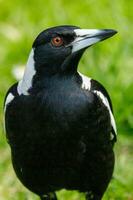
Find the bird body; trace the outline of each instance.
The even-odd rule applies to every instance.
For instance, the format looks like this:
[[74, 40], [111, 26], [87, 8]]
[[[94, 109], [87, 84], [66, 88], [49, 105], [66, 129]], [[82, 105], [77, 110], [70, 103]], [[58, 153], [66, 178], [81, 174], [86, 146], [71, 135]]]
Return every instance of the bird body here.
[[[44, 36], [40, 35], [35, 41], [32, 52], [28, 61], [27, 68], [31, 67], [30, 72], [30, 77], [26, 72], [22, 81], [12, 86], [7, 93], [5, 103], [5, 122], [8, 141], [11, 147], [12, 161], [15, 172], [22, 183], [33, 192], [37, 194], [43, 199], [50, 198], [55, 200], [57, 196], [50, 197], [49, 194], [53, 194], [57, 191], [63, 188], [70, 190], [78, 190], [87, 194], [86, 199], [100, 200], [104, 193], [112, 176], [114, 165], [114, 159], [113, 146], [116, 139], [116, 130], [111, 101], [107, 92], [101, 84], [95, 80], [86, 77], [76, 70], [78, 62], [83, 52], [79, 52], [79, 46], [74, 47], [78, 53], [67, 57], [64, 62], [64, 55], [60, 56], [62, 62], [57, 59], [49, 60], [49, 54], [44, 56], [44, 47], [42, 43]], [[67, 42], [73, 43], [68, 32], [69, 27], [65, 27], [65, 35], [67, 31]], [[75, 27], [70, 27], [72, 34]], [[67, 43], [65, 47], [69, 48], [69, 44]], [[37, 48], [41, 48], [41, 50], [37, 52]], [[50, 47], [46, 47], [48, 52]], [[54, 58], [53, 52], [50, 53]], [[66, 51], [63, 48], [63, 53]], [[61, 68], [58, 68], [60, 64]], [[51, 33], [51, 28], [49, 32]]]

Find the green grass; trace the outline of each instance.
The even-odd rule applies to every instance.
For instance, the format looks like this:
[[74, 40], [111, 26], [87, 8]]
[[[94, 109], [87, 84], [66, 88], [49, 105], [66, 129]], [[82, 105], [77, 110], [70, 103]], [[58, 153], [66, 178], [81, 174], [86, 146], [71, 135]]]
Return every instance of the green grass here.
[[[3, 127], [2, 122], [3, 116], [2, 107], [4, 95], [9, 87], [15, 80], [13, 77], [11, 72], [14, 66], [18, 65], [25, 64], [33, 41], [36, 35], [42, 30], [48, 27], [63, 24], [70, 24], [77, 25], [83, 28], [114, 28], [119, 32], [115, 37], [98, 44], [86, 51], [80, 63], [80, 71], [98, 80], [105, 85], [112, 98], [118, 130], [118, 142], [115, 147], [116, 157], [116, 165], [113, 179], [110, 184], [108, 189], [103, 199], [106, 200], [133, 200], [133, 145], [133, 107], [132, 105], [133, 97], [132, 93], [133, 89], [133, 29], [132, 23], [133, 15], [133, 2], [122, 0], [113, 1], [104, 0], [100, 1], [96, 0], [79, 0], [75, 1], [65, 0], [48, 0], [50, 1], [40, 0], [19, 1], [21, 0], [8, 1], [0, 0], [0, 200], [26, 200], [38, 199], [38, 197], [31, 193], [25, 188], [21, 184], [16, 177], [11, 166], [10, 154], [10, 150], [3, 133]], [[60, 200], [80, 200], [84, 199], [83, 194], [80, 195], [76, 192], [70, 193], [72, 192], [61, 191], [58, 194]]]

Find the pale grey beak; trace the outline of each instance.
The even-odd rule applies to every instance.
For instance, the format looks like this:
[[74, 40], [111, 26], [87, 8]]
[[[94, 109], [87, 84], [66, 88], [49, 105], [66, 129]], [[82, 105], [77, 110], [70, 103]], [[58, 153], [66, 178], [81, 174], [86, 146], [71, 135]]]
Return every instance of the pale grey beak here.
[[75, 29], [74, 31], [76, 36], [75, 40], [71, 43], [72, 49], [72, 53], [73, 53], [80, 50], [88, 47], [98, 42], [106, 39], [112, 37], [115, 33], [116, 35], [117, 31], [110, 29], [100, 29], [102, 30], [96, 29]]

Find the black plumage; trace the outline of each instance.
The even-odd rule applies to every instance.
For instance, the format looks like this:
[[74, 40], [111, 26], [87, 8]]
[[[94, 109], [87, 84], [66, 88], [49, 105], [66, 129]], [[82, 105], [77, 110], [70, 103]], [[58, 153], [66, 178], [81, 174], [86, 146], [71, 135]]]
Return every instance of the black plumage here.
[[[70, 190], [78, 190], [86, 193], [86, 199], [99, 200], [101, 199], [107, 187], [112, 176], [114, 165], [114, 160], [113, 145], [116, 139], [114, 121], [111, 120], [113, 115], [111, 100], [107, 92], [103, 86], [93, 79], [87, 79], [87, 83], [82, 75], [77, 72], [77, 65], [85, 49], [94, 43], [112, 36], [116, 33], [114, 30], [94, 30], [89, 32], [89, 30], [80, 31], [79, 27], [71, 26], [59, 26], [44, 31], [38, 36], [33, 44], [33, 53], [29, 60], [25, 74], [22, 81], [12, 86], [7, 93], [5, 100], [5, 117], [6, 135], [11, 148], [12, 161], [15, 172], [22, 183], [31, 191], [39, 195], [41, 199], [49, 199], [56, 200], [56, 196], [55, 192], [63, 188]], [[113, 138], [110, 137], [112, 132]]]

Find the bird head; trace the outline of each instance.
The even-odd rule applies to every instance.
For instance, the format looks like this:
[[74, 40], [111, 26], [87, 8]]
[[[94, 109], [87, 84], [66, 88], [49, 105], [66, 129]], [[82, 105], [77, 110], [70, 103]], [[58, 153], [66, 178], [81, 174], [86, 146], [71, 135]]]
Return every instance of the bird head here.
[[34, 54], [35, 66], [36, 70], [39, 71], [43, 73], [43, 71], [47, 74], [51, 75], [57, 73], [67, 72], [69, 73], [75, 71], [77, 67], [77, 65], [85, 49], [100, 41], [104, 40], [114, 35], [117, 32], [114, 30], [106, 29], [102, 30], [94, 29], [80, 29], [79, 27], [73, 26], [60, 26], [56, 27], [50, 28], [40, 33], [33, 43]]
[[91, 46], [96, 43], [106, 39], [112, 36], [117, 33], [115, 30], [109, 29], [81, 29], [76, 26], [70, 26], [64, 25], [66, 26], [59, 26], [47, 29], [43, 31], [38, 35], [33, 44], [31, 53], [30, 53], [29, 57], [23, 78], [23, 80], [19, 84], [19, 93], [28, 94], [29, 87], [32, 87], [32, 83], [39, 79], [40, 80], [46, 77], [52, 76], [56, 74], [74, 74], [77, 70], [78, 63], [85, 49]]

